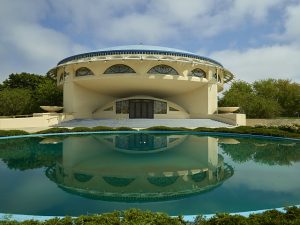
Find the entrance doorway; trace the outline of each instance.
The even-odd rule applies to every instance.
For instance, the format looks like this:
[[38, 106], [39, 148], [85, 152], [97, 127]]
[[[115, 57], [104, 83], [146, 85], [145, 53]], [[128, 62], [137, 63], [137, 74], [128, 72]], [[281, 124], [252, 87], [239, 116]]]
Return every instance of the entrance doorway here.
[[129, 100], [129, 118], [154, 118], [154, 100], [142, 99], [131, 99], [133, 100]]

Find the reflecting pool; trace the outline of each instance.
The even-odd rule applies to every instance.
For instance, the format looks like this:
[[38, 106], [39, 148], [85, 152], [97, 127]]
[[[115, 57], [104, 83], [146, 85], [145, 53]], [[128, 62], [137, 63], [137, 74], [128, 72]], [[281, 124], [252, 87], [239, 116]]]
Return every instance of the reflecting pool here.
[[173, 215], [189, 215], [222, 212], [230, 212], [245, 211], [279, 207], [300, 204], [300, 181], [299, 177], [300, 161], [300, 141], [212, 136], [194, 135], [172, 133], [168, 134], [158, 133], [131, 133], [119, 134], [104, 134], [45, 136], [0, 140], [0, 212], [9, 213], [43, 215], [75, 215], [108, 212], [133, 208], [139, 208], [143, 210], [163, 211]]

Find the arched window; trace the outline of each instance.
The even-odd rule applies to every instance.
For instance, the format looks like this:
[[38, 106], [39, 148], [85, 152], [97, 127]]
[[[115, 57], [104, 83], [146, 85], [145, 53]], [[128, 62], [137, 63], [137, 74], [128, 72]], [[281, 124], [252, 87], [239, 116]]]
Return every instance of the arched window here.
[[83, 76], [94, 75], [94, 73], [89, 69], [85, 67], [80, 67], [82, 68], [77, 69], [75, 74], [76, 78], [78, 76]]
[[179, 176], [173, 176], [171, 177], [148, 177], [147, 179], [149, 182], [150, 183], [156, 186], [163, 187], [165, 187], [174, 183], [175, 183]]
[[103, 179], [109, 184], [113, 186], [119, 187], [123, 187], [128, 185], [134, 181], [136, 179], [134, 178], [117, 177], [114, 177], [104, 176]]
[[152, 67], [148, 72], [148, 74], [163, 74], [178, 75], [178, 72], [173, 68], [167, 65], [159, 65]]
[[79, 173], [75, 173], [74, 176], [75, 179], [80, 182], [86, 182], [92, 179], [93, 177], [92, 175], [88, 175]]
[[207, 172], [205, 171], [200, 172], [195, 174], [190, 175], [191, 179], [195, 182], [200, 182], [204, 180], [205, 180], [206, 176], [207, 178]]
[[202, 78], [206, 78], [206, 74], [202, 69], [198, 68], [197, 68], [193, 70], [192, 70], [190, 74], [190, 76], [194, 76]]
[[118, 64], [114, 65], [105, 70], [104, 74], [112, 74], [127, 73], [136, 73], [132, 68], [126, 65], [122, 64]]

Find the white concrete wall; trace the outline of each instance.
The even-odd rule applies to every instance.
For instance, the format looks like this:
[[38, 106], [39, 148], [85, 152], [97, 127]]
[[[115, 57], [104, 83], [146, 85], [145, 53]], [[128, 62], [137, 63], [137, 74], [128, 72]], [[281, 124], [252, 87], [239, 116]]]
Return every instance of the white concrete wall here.
[[[92, 59], [88, 61], [79, 61], [75, 63], [71, 63], [58, 67], [58, 79], [65, 72], [69, 73], [66, 79], [58, 83], [61, 87], [63, 83], [64, 93], [64, 112], [73, 113], [75, 118], [100, 118], [99, 116], [92, 115], [96, 108], [100, 108], [109, 102], [124, 97], [141, 94], [149, 95], [168, 100], [175, 103], [184, 108], [189, 115], [185, 116], [176, 112], [171, 112], [167, 115], [155, 115], [155, 118], [206, 118], [217, 110], [217, 93], [223, 89], [223, 84], [224, 68], [211, 64], [202, 64], [201, 62], [179, 61], [169, 59], [160, 55], [151, 55], [152, 59], [147, 58], [144, 54], [143, 59], [123, 58], [111, 56], [106, 60], [100, 60]], [[124, 64], [129, 66], [135, 70], [136, 74], [104, 74], [106, 69], [115, 64]], [[162, 64], [173, 67], [178, 73], [178, 75], [147, 74], [147, 72], [153, 67]], [[95, 75], [83, 77], [75, 77], [76, 70], [82, 67], [88, 67]], [[188, 76], [194, 68], [201, 68], [206, 74], [206, 78]], [[217, 72], [223, 82], [219, 83], [212, 76]], [[112, 118], [108, 112], [101, 114], [101, 118]], [[115, 115], [119, 118], [128, 118], [124, 115]], [[159, 56], [159, 60], [154, 58]]]
[[0, 121], [0, 129], [13, 129], [32, 128], [47, 127], [55, 125], [59, 123], [60, 122], [69, 120], [73, 119], [73, 116], [69, 114], [59, 113], [38, 113], [33, 116], [34, 117], [20, 118], [1, 118]]
[[102, 106], [115, 99], [114, 97], [101, 94], [97, 92], [84, 88], [73, 82], [65, 82], [64, 85], [64, 112], [67, 113], [73, 113], [75, 119], [76, 118], [93, 118], [92, 114], [94, 110]]
[[224, 114], [214, 114], [210, 116], [211, 119], [226, 123], [231, 125], [238, 126], [246, 126], [246, 114], [245, 114], [228, 113]]
[[208, 118], [208, 115], [215, 113], [217, 109], [217, 84], [213, 83], [208, 83], [197, 89], [193, 91], [183, 94], [166, 98], [171, 101], [172, 101], [181, 106], [189, 113], [191, 119], [192, 118]]

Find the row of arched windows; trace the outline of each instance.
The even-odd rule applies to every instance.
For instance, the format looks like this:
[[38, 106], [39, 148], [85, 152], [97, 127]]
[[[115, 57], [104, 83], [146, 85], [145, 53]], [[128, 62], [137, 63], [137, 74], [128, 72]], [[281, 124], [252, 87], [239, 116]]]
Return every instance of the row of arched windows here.
[[[162, 64], [153, 67], [146, 73], [151, 74], [164, 74], [175, 75], [179, 75], [179, 74], [173, 67], [166, 65]], [[112, 66], [111, 66], [103, 72], [105, 73], [103, 74], [113, 74], [132, 73], [136, 73], [132, 68], [126, 65], [122, 64], [117, 64]], [[89, 68], [85, 67], [80, 67], [82, 68], [77, 69], [75, 75], [76, 77], [81, 76], [94, 75], [94, 74]], [[198, 68], [192, 70], [189, 74], [189, 76], [194, 76], [202, 78], [206, 78], [206, 73], [202, 69]], [[219, 80], [219, 76], [217, 77], [218, 81], [220, 82]]]

